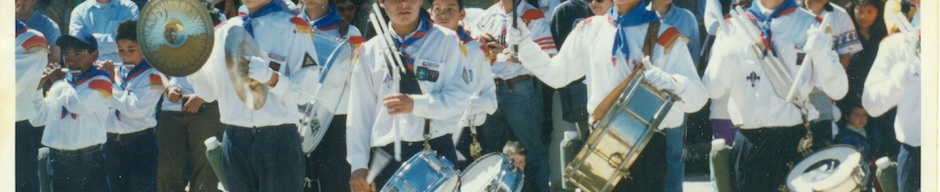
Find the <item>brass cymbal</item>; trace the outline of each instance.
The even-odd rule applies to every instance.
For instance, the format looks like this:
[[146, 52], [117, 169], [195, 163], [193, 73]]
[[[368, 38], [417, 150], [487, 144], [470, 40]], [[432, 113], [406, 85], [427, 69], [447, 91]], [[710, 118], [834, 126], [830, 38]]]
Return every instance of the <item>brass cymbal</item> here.
[[195, 0], [155, 0], [149, 2], [141, 12], [138, 24], [138, 43], [144, 56], [152, 66], [162, 73], [171, 76], [186, 76], [199, 70], [207, 61], [212, 49], [214, 40], [214, 26], [207, 10]]
[[249, 77], [248, 74], [249, 60], [245, 58], [252, 56], [261, 56], [260, 50], [255, 42], [245, 29], [239, 26], [232, 26], [227, 30], [227, 34], [225, 38], [225, 52], [226, 68], [233, 87], [236, 93], [243, 103], [249, 108], [253, 110], [259, 110], [265, 103], [268, 91], [268, 86]]

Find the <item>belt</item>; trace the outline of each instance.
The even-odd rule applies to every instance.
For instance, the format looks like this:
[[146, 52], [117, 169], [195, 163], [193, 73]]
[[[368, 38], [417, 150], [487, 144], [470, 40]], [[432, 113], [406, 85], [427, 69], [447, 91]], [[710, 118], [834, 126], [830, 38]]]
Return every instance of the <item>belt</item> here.
[[498, 78], [494, 79], [495, 85], [498, 86], [504, 85], [513, 84], [525, 81], [531, 80], [532, 78], [532, 76], [527, 74], [525, 75], [520, 75], [506, 80]]
[[63, 150], [57, 149], [50, 147], [50, 153], [55, 153], [60, 154], [64, 156], [73, 156], [86, 155], [100, 150], [101, 144], [96, 144], [91, 146], [83, 148], [72, 150]]
[[155, 130], [154, 127], [150, 127], [139, 131], [128, 133], [107, 133], [107, 137], [109, 140], [120, 141], [123, 137], [123, 139], [127, 139], [139, 137], [139, 136], [149, 132], [151, 133]]

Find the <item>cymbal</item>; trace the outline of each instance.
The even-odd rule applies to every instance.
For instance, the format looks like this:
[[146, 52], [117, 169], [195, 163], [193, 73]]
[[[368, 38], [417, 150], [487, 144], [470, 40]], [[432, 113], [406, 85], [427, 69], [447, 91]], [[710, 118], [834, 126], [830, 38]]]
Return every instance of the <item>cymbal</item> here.
[[199, 70], [207, 61], [213, 47], [214, 37], [214, 26], [207, 10], [195, 0], [153, 0], [148, 3], [141, 12], [138, 24], [138, 43], [144, 56], [152, 66], [162, 73], [171, 76], [186, 76]]
[[248, 74], [249, 60], [245, 57], [256, 56], [261, 56], [260, 50], [255, 42], [245, 29], [239, 26], [232, 26], [227, 30], [227, 34], [225, 38], [225, 53], [226, 67], [230, 80], [235, 91], [241, 101], [249, 108], [253, 110], [259, 110], [265, 103], [268, 91], [268, 86], [249, 77]]

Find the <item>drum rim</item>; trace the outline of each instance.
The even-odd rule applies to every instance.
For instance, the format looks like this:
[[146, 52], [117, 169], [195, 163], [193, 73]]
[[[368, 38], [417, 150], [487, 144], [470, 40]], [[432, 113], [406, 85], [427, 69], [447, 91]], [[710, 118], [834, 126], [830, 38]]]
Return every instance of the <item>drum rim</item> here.
[[[853, 176], [856, 171], [858, 166], [863, 163], [862, 161], [861, 154], [856, 147], [845, 144], [835, 144], [821, 149], [799, 161], [788, 173], [787, 178], [787, 187], [792, 190], [797, 191], [801, 191], [806, 190], [811, 191], [817, 189], [814, 185], [819, 185], [818, 189], [826, 190], [842, 185], [848, 181]], [[852, 165], [850, 169], [839, 169], [828, 178], [815, 182], [809, 182], [802, 180], [802, 174], [811, 164], [827, 158], [832, 157], [833, 153], [829, 152], [825, 153], [822, 152], [838, 149], [851, 149], [854, 153], [849, 154], [845, 159], [840, 159], [840, 167]]]
[[[402, 162], [400, 167], [392, 175], [393, 177], [389, 179], [381, 189], [380, 191], [390, 191], [391, 187], [394, 185], [392, 181], [394, 180], [395, 176], [402, 178], [401, 175], [403, 175], [404, 168], [413, 166], [412, 160], [419, 160], [415, 158], [423, 158], [423, 156], [430, 156], [442, 162], [450, 163], [450, 166], [441, 167], [441, 170], [447, 170], [449, 167], [450, 173], [445, 173], [445, 175], [451, 175], [452, 173], [452, 178], [457, 180], [458, 184], [457, 188], [459, 188], [459, 184], [460, 176], [459, 172], [455, 169], [453, 164], [448, 161], [442, 161], [447, 158], [441, 158], [437, 157], [437, 153], [433, 150], [425, 149], [415, 154], [410, 158], [406, 161]], [[440, 184], [444, 184], [447, 182], [442, 182]]]
[[[491, 157], [492, 156], [497, 156], [505, 161], [510, 162], [509, 164], [513, 172], [520, 172], [521, 177], [517, 177], [515, 180], [517, 184], [512, 190], [516, 192], [520, 191], [523, 185], [524, 180], [524, 176], [518, 168], [513, 164], [511, 159], [509, 156], [499, 152], [492, 152], [482, 156], [478, 158], [464, 169], [464, 171], [460, 173], [460, 180], [461, 186], [457, 188], [462, 188], [463, 181], [461, 180], [465, 177], [466, 170], [470, 170], [472, 168], [477, 166], [481, 161], [477, 161], [479, 160]], [[501, 172], [501, 174], [497, 175], [497, 178], [502, 178], [502, 176], [507, 174]], [[463, 189], [460, 190], [463, 191]]]

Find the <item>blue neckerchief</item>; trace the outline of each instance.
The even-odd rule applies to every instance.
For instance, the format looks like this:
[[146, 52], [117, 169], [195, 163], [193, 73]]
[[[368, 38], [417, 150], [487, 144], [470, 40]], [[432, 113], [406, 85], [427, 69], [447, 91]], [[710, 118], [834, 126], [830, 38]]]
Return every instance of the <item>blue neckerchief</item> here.
[[[419, 25], [416, 32], [410, 37], [405, 39], [404, 42], [396, 38], [393, 38], [395, 45], [399, 47], [400, 52], [404, 55], [404, 62], [406, 63], [410, 70], [414, 70], [413, 58], [407, 53], [406, 49], [414, 43], [426, 35], [427, 32], [431, 29], [433, 25], [428, 17], [422, 14], [419, 14]], [[389, 30], [390, 33], [395, 31]]]
[[466, 43], [467, 42], [471, 40], [473, 40], [472, 39], [471, 35], [467, 34], [463, 26], [458, 26], [456, 32], [460, 40]]
[[[328, 12], [323, 16], [315, 21], [311, 25], [312, 27], [321, 31], [329, 30], [338, 28], [343, 21], [341, 16], [338, 14], [338, 10], [332, 5], [328, 5]], [[313, 21], [307, 15], [304, 9], [301, 13], [302, 18], [307, 21]]]
[[765, 16], [762, 12], [757, 2], [752, 3], [752, 5], [746, 10], [756, 19], [760, 26], [762, 33], [764, 44], [766, 49], [763, 52], [763, 56], [766, 57], [768, 53], [768, 48], [774, 56], [777, 56], [777, 53], [773, 47], [773, 35], [771, 29], [770, 30], [772, 20], [786, 14], [791, 13], [797, 9], [798, 7], [795, 0], [785, 0], [778, 8], [774, 10], [770, 16]]
[[15, 27], [15, 33], [19, 33], [23, 30], [27, 29], [25, 23], [17, 19], [16, 18]]
[[148, 69], [152, 68], [146, 60], [142, 60], [140, 64], [139, 64], [133, 69], [127, 73], [121, 76], [122, 81], [120, 85], [122, 89], [126, 89], [127, 83], [133, 78], [137, 77], [138, 73], [140, 73]]
[[253, 37], [254, 37], [253, 32], [253, 28], [251, 22], [252, 19], [266, 15], [270, 13], [275, 13], [273, 12], [281, 11], [281, 8], [273, 2], [269, 2], [269, 3], [257, 10], [253, 13], [247, 15], [249, 16], [245, 17], [244, 24], [244, 29]]
[[77, 77], [76, 77], [70, 73], [66, 74], [65, 78], [67, 82], [73, 86], [74, 87], [88, 79], [92, 78], [96, 76], [103, 76], [109, 79], [110, 79], [110, 75], [106, 72], [105, 71], [99, 70], [95, 67], [91, 67], [87, 72]]
[[659, 18], [656, 13], [645, 9], [646, 1], [644, 0], [625, 15], [618, 15], [616, 6], [612, 7], [608, 12], [609, 15], [616, 18], [617, 28], [617, 32], [612, 51], [612, 56], [615, 57], [618, 50], [624, 55], [625, 59], [629, 57], [630, 53], [627, 39], [629, 35], [626, 33], [625, 27], [635, 26], [652, 22], [658, 22]]

